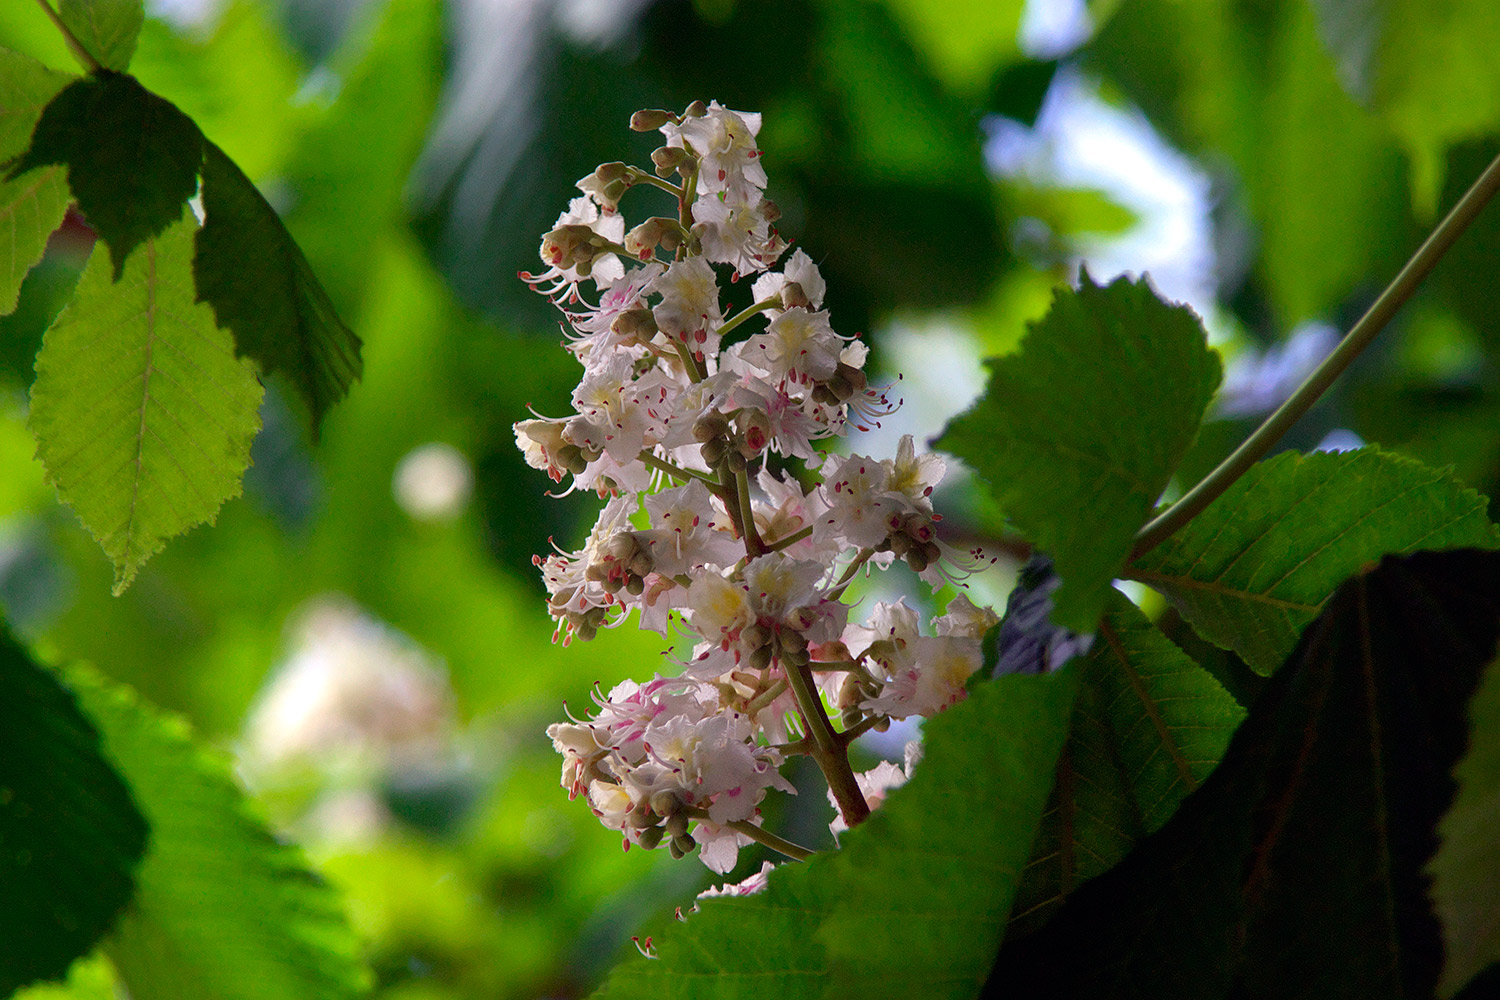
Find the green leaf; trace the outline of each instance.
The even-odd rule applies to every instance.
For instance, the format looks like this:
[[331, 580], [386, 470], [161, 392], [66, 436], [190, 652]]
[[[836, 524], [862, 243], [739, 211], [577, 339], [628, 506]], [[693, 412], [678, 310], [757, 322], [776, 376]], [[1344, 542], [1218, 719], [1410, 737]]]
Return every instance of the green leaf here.
[[1452, 797], [1451, 769], [1463, 751], [1466, 703], [1495, 652], [1500, 626], [1500, 553], [1465, 550], [1388, 558], [1375, 570], [1341, 586], [1292, 658], [1276, 673], [1233, 738], [1220, 765], [1159, 832], [1145, 840], [1116, 868], [1082, 887], [1041, 931], [1002, 949], [986, 995], [1049, 1000], [1182, 997], [1358, 998], [1378, 1000], [1431, 996], [1443, 952], [1422, 869], [1436, 844], [1432, 831]]
[[[360, 302], [372, 261], [371, 255], [347, 253], [347, 246], [371, 246], [390, 225], [404, 223], [403, 192], [412, 168], [423, 146], [441, 85], [443, 33], [442, 8], [426, 0], [386, 0], [377, 23], [338, 59], [347, 65], [338, 99], [303, 137], [289, 166], [287, 181], [295, 192], [294, 206], [287, 223], [309, 259], [314, 260], [334, 302], [351, 305]], [[393, 105], [391, 93], [402, 93], [403, 100]], [[351, 148], [362, 151], [360, 156], [346, 155]]]
[[11, 180], [38, 166], [61, 164], [68, 167], [68, 181], [81, 211], [108, 247], [114, 263], [114, 278], [118, 280], [133, 249], [181, 218], [183, 204], [196, 193], [204, 140], [196, 125], [173, 105], [148, 91], [130, 76], [107, 71], [69, 84], [46, 107], [32, 137], [31, 146], [10, 173]]
[[205, 146], [201, 191], [206, 222], [198, 234], [193, 265], [199, 301], [211, 305], [220, 325], [234, 331], [238, 353], [254, 358], [265, 372], [279, 372], [289, 379], [308, 404], [315, 429], [330, 406], [344, 396], [361, 371], [360, 340], [338, 317], [332, 303], [274, 209], [232, 161], [209, 141]]
[[843, 850], [777, 870], [766, 893], [750, 897], [704, 901], [702, 910], [659, 936], [657, 960], [632, 960], [617, 968], [597, 997], [794, 999], [830, 996], [954, 998], [973, 997], [991, 961], [1046, 797], [1075, 690], [1074, 672], [1043, 676], [1007, 676], [979, 686], [968, 700], [927, 723], [927, 752], [907, 785], [893, 792], [867, 822], [844, 836]]
[[1443, 926], [1445, 960], [1439, 983], [1440, 996], [1450, 997], [1487, 965], [1500, 960], [1500, 880], [1500, 844], [1494, 834], [1500, 823], [1500, 660], [1490, 664], [1468, 708], [1471, 730], [1469, 751], [1453, 772], [1459, 786], [1452, 808], [1437, 826], [1441, 844], [1428, 866], [1433, 904]]
[[215, 326], [210, 310], [195, 303], [190, 268], [195, 227], [188, 220], [145, 242], [127, 261], [121, 281], [112, 284], [105, 256], [97, 250], [81, 277], [76, 296], [45, 335], [31, 397], [30, 425], [49, 478], [115, 564], [117, 594], [165, 540], [215, 516], [222, 502], [240, 493], [240, 476], [249, 463], [249, 447], [259, 427], [258, 408], [262, 392], [250, 363], [235, 358], [231, 336]]
[[1240, 655], [1257, 673], [1268, 674], [1280, 664], [1340, 581], [1385, 555], [1427, 549], [1500, 546], [1500, 534], [1487, 518], [1485, 498], [1442, 472], [1372, 447], [1342, 453], [1284, 454], [1258, 464], [1182, 530], [1136, 561], [1128, 574], [1162, 592], [1203, 637]]
[[1321, 34], [1338, 60], [1342, 78], [1353, 94], [1371, 105], [1404, 146], [1413, 162], [1418, 202], [1430, 212], [1436, 208], [1436, 198], [1443, 182], [1443, 157], [1448, 145], [1492, 133], [1500, 123], [1500, 65], [1493, 56], [1500, 44], [1500, 7], [1486, 0], [1451, 0], [1436, 4], [1423, 0], [1318, 0], [1313, 5], [1320, 18]]
[[1090, 655], [1078, 664], [1080, 683], [1068, 740], [1059, 758], [1056, 783], [1012, 912], [1010, 936], [1038, 928], [1078, 885], [1107, 871], [1122, 859], [1138, 839], [1162, 827], [1188, 793], [1198, 788], [1219, 760], [1245, 713], [1221, 685], [1170, 641], [1133, 605], [1118, 593], [1113, 596]]
[[37, 665], [0, 624], [0, 900], [0, 996], [9, 996], [17, 987], [36, 980], [62, 978], [75, 958], [89, 951], [110, 926], [135, 889], [134, 871], [147, 846], [147, 827], [123, 781], [102, 755], [99, 734], [79, 709], [74, 697], [51, 673]]
[[10, 314], [16, 308], [23, 279], [44, 255], [50, 234], [62, 223], [70, 198], [64, 172], [60, 167], [45, 167], [22, 175], [12, 180], [0, 180], [0, 315]]
[[963, 0], [937, 5], [915, 0], [886, 0], [925, 56], [932, 70], [949, 89], [971, 97], [982, 95], [997, 70], [1021, 56], [1018, 38], [1024, 4], [1021, 0]]
[[1164, 304], [1145, 282], [1121, 278], [1102, 288], [1084, 275], [1078, 290], [1058, 289], [1050, 313], [1030, 329], [1019, 353], [990, 361], [991, 376], [987, 393], [974, 408], [951, 424], [938, 446], [961, 457], [983, 477], [1016, 527], [1053, 558], [1064, 583], [1055, 596], [1054, 621], [1079, 632], [1092, 632], [1105, 604], [1112, 580], [1121, 573], [1137, 531], [1167, 485], [1174, 468], [1191, 443], [1221, 375], [1217, 355], [1208, 348], [1200, 321], [1189, 308]]
[[1088, 49], [1089, 57], [1121, 84], [1184, 149], [1210, 162], [1227, 157], [1242, 181], [1249, 214], [1258, 231], [1258, 266], [1279, 327], [1286, 330], [1302, 319], [1325, 315], [1371, 275], [1395, 273], [1411, 244], [1407, 226], [1408, 194], [1400, 149], [1381, 121], [1358, 104], [1341, 84], [1333, 60], [1319, 36], [1317, 19], [1308, 0], [1196, 0], [1134, 0], [1120, 5]]
[[128, 67], [144, 22], [144, 5], [142, 0], [60, 0], [58, 14], [79, 42], [105, 69], [124, 72]]
[[279, 842], [250, 811], [245, 797], [233, 781], [228, 760], [195, 743], [185, 722], [144, 703], [133, 690], [81, 669], [69, 675], [86, 710], [104, 735], [109, 754], [127, 777], [153, 832], [152, 845], [139, 872], [137, 897], [104, 946], [132, 1000], [298, 1000], [354, 997], [363, 989], [365, 975], [354, 956], [357, 948], [336, 895], [308, 869], [298, 849]]
[[0, 47], [0, 163], [4, 163], [24, 152], [30, 143], [33, 131], [43, 110], [74, 77], [51, 70], [35, 59]]

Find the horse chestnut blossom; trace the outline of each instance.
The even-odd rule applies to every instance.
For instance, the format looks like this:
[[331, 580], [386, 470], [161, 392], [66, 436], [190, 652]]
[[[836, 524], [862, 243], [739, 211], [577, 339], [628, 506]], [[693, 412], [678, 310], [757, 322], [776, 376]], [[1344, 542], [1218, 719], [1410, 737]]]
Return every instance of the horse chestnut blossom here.
[[[931, 497], [946, 470], [939, 456], [917, 454], [909, 435], [890, 459], [826, 453], [817, 444], [869, 425], [895, 410], [887, 391], [870, 386], [863, 370], [868, 350], [857, 338], [838, 334], [823, 303], [827, 288], [815, 262], [780, 237], [756, 140], [761, 116], [695, 101], [683, 114], [642, 110], [630, 127], [664, 135], [651, 169], [605, 163], [577, 184], [581, 192], [541, 241], [542, 272], [521, 277], [560, 308], [566, 321], [564, 346], [583, 367], [569, 415], [520, 420], [513, 430], [527, 462], [567, 488], [594, 490], [606, 503], [582, 548], [537, 557], [560, 641], [586, 641], [636, 614], [639, 627], [688, 636], [691, 650], [678, 675], [596, 691], [592, 715], [548, 727], [563, 762], [562, 785], [629, 845], [697, 854], [716, 873], [732, 869], [741, 846], [758, 841], [797, 859], [809, 853], [761, 828], [760, 804], [771, 789], [795, 792], [780, 770], [792, 755], [811, 755], [827, 778], [839, 830], [859, 824], [903, 770], [854, 775], [846, 751], [855, 737], [896, 720], [939, 712], [965, 697], [965, 682], [981, 664], [981, 638], [997, 617], [959, 596], [923, 635], [916, 612], [904, 604], [875, 604], [863, 622], [853, 622], [844, 591], [857, 574], [903, 561], [934, 587], [958, 581], [981, 564], [978, 552], [959, 553], [938, 538]], [[674, 211], [628, 224], [620, 203], [636, 187]], [[751, 278], [752, 304], [728, 313], [721, 292], [724, 280]]]

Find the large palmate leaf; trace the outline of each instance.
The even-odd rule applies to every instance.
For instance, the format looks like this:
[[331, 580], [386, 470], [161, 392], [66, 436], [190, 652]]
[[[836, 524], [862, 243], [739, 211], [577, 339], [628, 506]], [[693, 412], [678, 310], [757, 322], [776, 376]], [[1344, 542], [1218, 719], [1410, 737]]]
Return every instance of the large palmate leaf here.
[[194, 302], [191, 265], [195, 227], [189, 220], [145, 241], [129, 259], [119, 283], [112, 282], [105, 254], [97, 249], [82, 276], [75, 298], [45, 335], [32, 392], [30, 422], [47, 475], [114, 563], [118, 593], [165, 540], [213, 517], [225, 499], [238, 495], [252, 440], [259, 426], [258, 406], [263, 391], [249, 362], [235, 358], [231, 335], [215, 326], [211, 310]]
[[1010, 935], [1024, 933], [1042, 924], [1077, 886], [1116, 865], [1138, 839], [1162, 827], [1183, 797], [1198, 787], [1216, 764], [1245, 713], [1220, 684], [1169, 640], [1123, 596], [1115, 594], [1090, 654], [1075, 666], [1081, 676], [1068, 739], [1059, 758], [1056, 783], [1012, 912]]
[[329, 298], [273, 208], [232, 160], [210, 142], [205, 144], [202, 176], [203, 228], [199, 231], [193, 265], [199, 300], [211, 306], [219, 324], [233, 331], [239, 353], [254, 358], [264, 371], [283, 373], [298, 390], [310, 409], [315, 429], [328, 408], [344, 396], [361, 371], [360, 340], [339, 318]]
[[169, 102], [145, 90], [132, 76], [104, 72], [74, 81], [56, 95], [41, 114], [27, 151], [8, 175], [12, 178], [37, 167], [58, 164], [67, 166], [69, 185], [85, 217], [108, 247], [114, 263], [114, 278], [119, 281], [128, 258], [138, 245], [180, 220], [184, 203], [196, 193], [204, 139], [194, 122]]
[[713, 900], [657, 939], [658, 959], [627, 962], [607, 982], [598, 997], [725, 998], [794, 1000], [828, 996], [970, 998], [981, 983], [998, 941], [1047, 793], [1072, 702], [1076, 675], [1066, 671], [1043, 676], [1011, 676], [980, 684], [967, 701], [928, 722], [928, 752], [905, 787], [895, 790], [864, 825], [845, 835], [842, 851], [778, 869], [766, 893], [741, 899]]
[[1128, 575], [1161, 590], [1203, 637], [1238, 654], [1259, 673], [1270, 674], [1294, 647], [1301, 632], [1341, 580], [1384, 555], [1418, 550], [1500, 546], [1500, 536], [1487, 517], [1485, 499], [1447, 474], [1372, 447], [1344, 453], [1284, 454], [1255, 466], [1186, 527], [1134, 563]]
[[228, 761], [196, 744], [184, 722], [144, 704], [132, 690], [84, 670], [70, 675], [85, 709], [103, 734], [107, 751], [126, 777], [152, 829], [152, 844], [138, 873], [136, 897], [104, 947], [133, 1000], [311, 1000], [335, 1000], [359, 994], [365, 977], [336, 895], [309, 871], [297, 850], [276, 840], [252, 814], [231, 775]]
[[124, 783], [102, 754], [99, 734], [81, 712], [72, 694], [48, 671], [37, 665], [0, 624], [0, 900], [0, 997], [33, 980], [61, 978], [75, 958], [89, 951], [108, 928], [135, 888], [134, 872], [147, 844], [147, 827]]
[[1441, 995], [1450, 997], [1489, 964], [1500, 961], [1500, 873], [1500, 842], [1494, 833], [1500, 826], [1500, 661], [1491, 663], [1469, 707], [1471, 734], [1469, 752], [1454, 771], [1459, 786], [1452, 808], [1437, 827], [1441, 843], [1427, 869], [1432, 878], [1432, 899], [1443, 928], [1445, 959], [1440, 981]]
[[26, 151], [37, 122], [46, 106], [74, 77], [51, 70], [35, 59], [0, 47], [0, 164], [8, 161]]
[[1080, 888], [1045, 928], [1002, 949], [986, 995], [1047, 1000], [1175, 997], [1394, 998], [1430, 996], [1438, 976], [1443, 949], [1422, 870], [1436, 845], [1434, 827], [1453, 796], [1451, 769], [1464, 749], [1466, 705], [1500, 637], [1500, 553], [1462, 550], [1388, 558], [1374, 571], [1346, 582], [1251, 709], [1217, 768], [1160, 831], [1145, 840], [1116, 868]]
[[84, 49], [106, 69], [123, 73], [128, 67], [144, 22], [144, 5], [142, 0], [59, 0], [58, 15]]
[[1027, 537], [1052, 556], [1064, 583], [1054, 596], [1054, 621], [1082, 633], [1092, 631], [1104, 606], [1111, 581], [1120, 574], [1136, 532], [1167, 485], [1174, 468], [1195, 437], [1203, 412], [1218, 385], [1221, 365], [1207, 345], [1201, 324], [1189, 308], [1164, 304], [1145, 282], [1120, 278], [1106, 287], [1095, 286], [1084, 274], [1078, 290], [1059, 289], [1049, 315], [1031, 328], [1018, 354], [992, 360], [988, 392], [976, 406], [951, 424], [938, 445], [960, 456], [986, 479], [1006, 514]]

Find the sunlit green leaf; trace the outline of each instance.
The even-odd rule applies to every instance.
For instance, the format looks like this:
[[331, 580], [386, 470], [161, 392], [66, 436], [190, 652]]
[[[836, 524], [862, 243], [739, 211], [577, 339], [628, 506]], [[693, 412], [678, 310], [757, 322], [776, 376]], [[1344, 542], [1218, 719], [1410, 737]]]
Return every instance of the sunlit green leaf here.
[[1117, 864], [1139, 838], [1163, 826], [1184, 796], [1198, 787], [1216, 764], [1245, 713], [1216, 680], [1190, 659], [1120, 594], [1112, 598], [1089, 656], [1075, 666], [1081, 677], [1069, 738], [1060, 755], [1055, 786], [1012, 912], [1012, 935], [1039, 926], [1080, 884]]
[[991, 377], [985, 398], [951, 425], [938, 445], [966, 460], [987, 482], [1015, 527], [1052, 556], [1064, 581], [1055, 598], [1054, 620], [1079, 632], [1091, 632], [1104, 606], [1111, 580], [1119, 575], [1138, 529], [1168, 483], [1174, 467], [1192, 441], [1221, 374], [1218, 358], [1207, 346], [1201, 323], [1189, 308], [1164, 304], [1145, 281], [1118, 280], [1102, 288], [1084, 276], [1079, 290], [1059, 289], [1050, 314], [1031, 328], [1018, 353], [990, 361]]
[[144, 19], [144, 0], [59, 0], [58, 14], [84, 48], [106, 69], [122, 72], [129, 66]]
[[36, 980], [62, 978], [75, 958], [91, 950], [135, 890], [134, 872], [147, 844], [147, 827], [127, 788], [101, 751], [99, 734], [80, 710], [73, 695], [48, 671], [37, 665], [0, 622], [0, 900], [0, 996], [8, 996], [17, 987]]
[[62, 222], [70, 199], [64, 171], [61, 167], [43, 167], [10, 180], [0, 180], [0, 316], [16, 309], [22, 280], [44, 254], [49, 236]]
[[172, 104], [145, 90], [132, 76], [106, 72], [68, 84], [46, 107], [32, 137], [31, 146], [10, 173], [11, 179], [40, 165], [66, 164], [69, 184], [83, 214], [109, 248], [117, 281], [133, 249], [181, 218], [183, 204], [196, 192], [204, 139], [195, 124]]
[[972, 998], [992, 960], [1048, 789], [1074, 694], [1076, 674], [1067, 671], [1047, 676], [1008, 676], [979, 686], [968, 700], [927, 723], [927, 752], [908, 785], [893, 792], [865, 824], [845, 836], [842, 851], [778, 870], [765, 894], [710, 902], [657, 939], [659, 959], [630, 961], [617, 969], [597, 996], [615, 998], [727, 998], [796, 1000], [823, 996]]
[[119, 1000], [115, 977], [106, 960], [97, 954], [77, 961], [69, 969], [67, 978], [64, 982], [39, 984], [28, 987], [15, 994], [15, 1000]]
[[1445, 959], [1439, 985], [1441, 996], [1451, 996], [1483, 968], [1500, 959], [1500, 896], [1495, 891], [1500, 882], [1500, 844], [1494, 834], [1500, 822], [1500, 661], [1490, 664], [1468, 708], [1471, 726], [1469, 751], [1453, 772], [1459, 786], [1453, 805], [1437, 827], [1441, 845], [1426, 869], [1432, 877], [1432, 899], [1444, 931]]
[[251, 365], [235, 357], [231, 337], [215, 325], [211, 311], [194, 302], [191, 265], [195, 227], [189, 220], [145, 241], [127, 261], [121, 281], [112, 283], [105, 253], [96, 249], [72, 302], [48, 332], [37, 360], [37, 379], [32, 391], [30, 423], [49, 477], [116, 566], [116, 591], [122, 590], [165, 540], [214, 517], [223, 501], [238, 495], [252, 440], [259, 426], [258, 407], [262, 392]]
[[1129, 574], [1163, 592], [1202, 636], [1236, 653], [1261, 674], [1271, 673], [1292, 650], [1302, 632], [1341, 580], [1384, 555], [1427, 549], [1500, 546], [1500, 535], [1486, 515], [1486, 499], [1442, 472], [1373, 447], [1345, 453], [1283, 454], [1255, 466], [1186, 527], [1134, 563]]
[[0, 164], [10, 160], [26, 150], [31, 141], [32, 133], [45, 107], [73, 77], [50, 69], [29, 56], [0, 48]]
[[992, 0], [961, 0], [937, 5], [917, 0], [887, 0], [890, 6], [927, 57], [932, 70], [950, 89], [971, 97], [983, 93], [996, 70], [1016, 59], [1020, 53], [1017, 39], [1024, 5], [1020, 0], [1007, 0], [997, 3]]
[[138, 890], [134, 902], [104, 946], [133, 1000], [180, 1000], [186, 996], [220, 1000], [330, 1000], [358, 995], [364, 979], [337, 897], [308, 869], [299, 851], [277, 841], [250, 811], [225, 759], [195, 743], [185, 722], [147, 705], [131, 690], [85, 670], [70, 674], [85, 710], [102, 732], [108, 753], [121, 769], [152, 829], [152, 843], [137, 876]]
[[329, 407], [344, 395], [361, 370], [359, 339], [339, 318], [320, 283], [273, 208], [237, 166], [211, 142], [205, 144], [201, 189], [206, 222], [198, 234], [193, 264], [198, 300], [211, 306], [220, 325], [233, 331], [238, 353], [254, 358], [265, 372], [285, 375], [306, 401], [316, 427]]

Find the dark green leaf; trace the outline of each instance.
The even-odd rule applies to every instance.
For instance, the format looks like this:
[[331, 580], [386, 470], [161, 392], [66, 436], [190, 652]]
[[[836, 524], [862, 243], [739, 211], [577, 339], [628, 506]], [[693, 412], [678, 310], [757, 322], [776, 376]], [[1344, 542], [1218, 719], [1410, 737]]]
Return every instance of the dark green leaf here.
[[81, 44], [105, 69], [124, 72], [128, 67], [144, 22], [144, 0], [60, 0], [58, 14]]
[[978, 988], [999, 938], [1047, 793], [1073, 698], [1076, 675], [1068, 671], [1039, 677], [1011, 676], [980, 685], [968, 700], [928, 722], [928, 749], [909, 784], [894, 791], [865, 824], [845, 835], [842, 851], [778, 870], [765, 893], [741, 899], [713, 900], [657, 939], [659, 959], [628, 962], [615, 971], [598, 997], [727, 998], [794, 1000], [825, 996], [967, 998]]
[[0, 624], [0, 900], [0, 997], [33, 980], [62, 978], [75, 958], [91, 950], [135, 891], [134, 871], [147, 845], [147, 827], [122, 780], [101, 754], [99, 734], [80, 711], [72, 694], [35, 662]]
[[1500, 553], [1467, 550], [1389, 558], [1377, 569], [1342, 586], [1286, 665], [1276, 674], [1236, 734], [1219, 766], [1160, 831], [1145, 840], [1118, 867], [1082, 887], [1043, 930], [1002, 950], [986, 995], [1047, 1000], [1174, 997], [1391, 998], [1428, 996], [1436, 984], [1442, 948], [1422, 869], [1437, 843], [1433, 829], [1452, 797], [1451, 769], [1464, 748], [1466, 703], [1494, 652], [1500, 628]]
[[277, 841], [252, 813], [231, 775], [228, 761], [195, 743], [185, 723], [142, 702], [132, 690], [86, 671], [70, 674], [84, 708], [104, 735], [108, 753], [128, 778], [141, 809], [152, 826], [152, 845], [138, 874], [136, 899], [104, 946], [132, 1000], [295, 1000], [352, 998], [360, 993], [365, 977], [336, 895], [308, 870], [298, 850]]
[[1496, 830], [1500, 828], [1500, 660], [1490, 664], [1468, 710], [1471, 727], [1470, 750], [1454, 771], [1459, 786], [1453, 805], [1438, 827], [1440, 847], [1427, 868], [1431, 876], [1434, 907], [1443, 926], [1445, 960], [1440, 983], [1441, 996], [1452, 996], [1480, 971], [1500, 958], [1500, 851]]
[[167, 539], [215, 517], [223, 501], [237, 495], [259, 424], [258, 407], [263, 393], [250, 362], [235, 358], [232, 337], [215, 325], [211, 311], [194, 301], [191, 267], [195, 226], [186, 220], [157, 237], [148, 237], [127, 262], [120, 280], [112, 284], [103, 252], [97, 249], [79, 282], [75, 298], [48, 331], [37, 359], [37, 377], [32, 390], [30, 422], [48, 476], [115, 564], [117, 594]]
[[196, 193], [204, 140], [196, 125], [173, 105], [146, 90], [129, 75], [105, 72], [71, 83], [48, 104], [36, 126], [29, 149], [9, 174], [11, 179], [38, 166], [60, 164], [68, 167], [68, 182], [83, 214], [109, 248], [117, 281], [133, 249], [181, 218], [183, 204]]
[[212, 306], [220, 326], [233, 330], [239, 354], [254, 358], [266, 372], [282, 373], [296, 387], [310, 408], [315, 429], [330, 406], [344, 396], [361, 371], [360, 340], [338, 317], [330, 300], [274, 209], [228, 157], [210, 142], [205, 144], [202, 189], [205, 222], [198, 235], [194, 265], [199, 300]]
[[1216, 764], [1245, 713], [1223, 687], [1157, 630], [1127, 599], [1114, 594], [1091, 653], [1079, 663], [1080, 685], [1068, 740], [1059, 759], [1056, 782], [1012, 915], [1011, 935], [1024, 932], [1041, 925], [1077, 886], [1116, 865], [1139, 838], [1162, 827], [1185, 795], [1199, 787]]
[[1064, 582], [1055, 597], [1055, 622], [1079, 632], [1091, 632], [1103, 609], [1112, 580], [1120, 574], [1134, 538], [1192, 440], [1221, 375], [1217, 355], [1208, 348], [1200, 322], [1189, 308], [1164, 304], [1145, 282], [1120, 278], [1106, 287], [1095, 286], [1084, 274], [1078, 290], [1059, 289], [1049, 315], [1031, 328], [1018, 354], [992, 360], [988, 392], [975, 407], [952, 423], [938, 445], [964, 459], [987, 481], [1007, 515], [1024, 534], [1053, 557]]
[[1418, 550], [1500, 546], [1500, 534], [1487, 518], [1485, 498], [1444, 473], [1373, 447], [1344, 453], [1284, 454], [1255, 466], [1185, 528], [1136, 561], [1128, 574], [1163, 592], [1202, 636], [1236, 653], [1261, 674], [1271, 673], [1294, 647], [1301, 632], [1341, 580], [1384, 555]]

